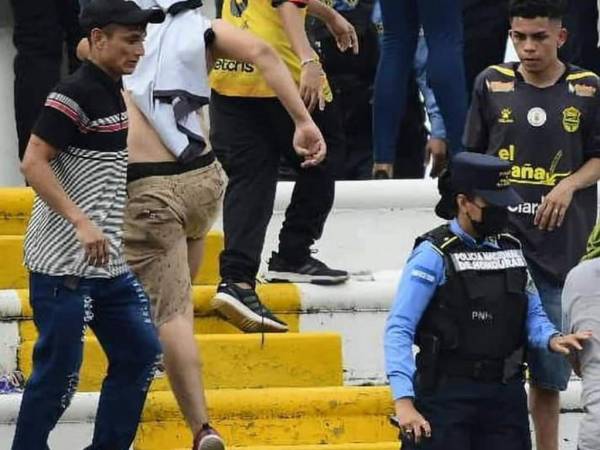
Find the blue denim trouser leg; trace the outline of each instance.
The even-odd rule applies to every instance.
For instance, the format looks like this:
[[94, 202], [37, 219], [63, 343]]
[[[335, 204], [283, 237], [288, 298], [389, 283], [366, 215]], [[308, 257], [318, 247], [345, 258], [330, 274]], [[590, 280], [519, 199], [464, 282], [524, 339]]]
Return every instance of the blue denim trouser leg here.
[[[528, 351], [528, 361], [530, 381], [533, 386], [554, 391], [563, 391], [567, 389], [569, 379], [571, 372], [571, 367], [568, 361], [563, 355], [554, 353], [546, 348], [543, 349], [531, 348]], [[561, 304], [562, 286], [552, 282], [530, 265], [530, 271], [534, 282], [538, 290], [544, 310], [550, 320], [558, 330], [562, 330], [562, 308]]]
[[380, 60], [375, 83], [374, 112], [374, 137], [375, 157], [377, 162], [389, 162], [393, 160], [400, 123], [403, 117], [406, 100], [408, 79], [412, 70], [420, 27], [423, 26], [429, 50], [429, 58], [427, 68], [429, 80], [444, 119], [451, 153], [454, 154], [460, 151], [467, 109], [467, 97], [465, 76], [463, 62], [461, 1], [454, 0], [381, 0], [382, 16], [384, 29]]
[[155, 328], [151, 322], [147, 297], [133, 275], [126, 274], [113, 279], [81, 279], [70, 287], [65, 286], [66, 278], [33, 273], [30, 276], [30, 298], [39, 335], [33, 354], [33, 372], [24, 391], [12, 450], [48, 449], [47, 442], [48, 436], [69, 404], [77, 388], [83, 352], [83, 335], [87, 325], [93, 329], [108, 358], [109, 363], [108, 372], [102, 386], [92, 445], [88, 450], [127, 450], [133, 441], [147, 393], [161, 351]]

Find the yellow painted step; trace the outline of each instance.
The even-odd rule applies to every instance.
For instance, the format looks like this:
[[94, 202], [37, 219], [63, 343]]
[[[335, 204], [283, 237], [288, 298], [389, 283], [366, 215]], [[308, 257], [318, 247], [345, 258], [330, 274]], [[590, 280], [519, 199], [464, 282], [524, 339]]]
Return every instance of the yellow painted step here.
[[[400, 442], [379, 442], [377, 443], [363, 443], [355, 444], [351, 443], [345, 444], [335, 444], [331, 445], [327, 444], [315, 445], [281, 446], [260, 446], [228, 447], [228, 450], [400, 450]], [[177, 450], [190, 450], [187, 446], [186, 448], [175, 449]]]
[[[278, 283], [257, 285], [257, 291], [264, 304], [288, 324], [290, 332], [299, 332], [299, 312], [301, 308], [301, 303], [299, 290], [294, 284]], [[195, 333], [200, 334], [220, 334], [241, 333], [238, 329], [215, 315], [210, 306], [210, 302], [216, 291], [215, 286], [193, 286], [193, 295], [195, 315]], [[20, 339], [24, 341], [37, 339], [37, 332], [32, 319], [32, 311], [29, 301], [29, 290], [22, 289], [4, 292], [20, 300], [23, 320], [20, 321]], [[88, 336], [93, 335], [89, 331]]]
[[[206, 392], [212, 424], [219, 430], [229, 446], [234, 447], [255, 446], [259, 447], [276, 446], [296, 446], [298, 450], [308, 445], [329, 444], [333, 445], [387, 442], [394, 442], [397, 438], [396, 430], [388, 424], [388, 416], [394, 411], [389, 389], [384, 387], [332, 387], [328, 388], [287, 388], [228, 390], [215, 390]], [[154, 392], [149, 395], [135, 442], [135, 450], [159, 450], [188, 447], [191, 443], [191, 436], [179, 412], [172, 394], [168, 392]]]
[[[203, 372], [206, 387], [211, 389], [234, 388], [329, 386], [342, 386], [342, 360], [341, 339], [339, 335], [332, 333], [287, 333], [285, 334], [209, 335], [195, 336], [200, 348], [203, 364]], [[85, 338], [84, 361], [80, 376], [79, 390], [83, 392], [100, 390], [102, 378], [106, 372], [106, 358], [96, 338]], [[19, 351], [19, 359], [20, 367], [28, 378], [31, 372], [31, 361], [34, 342], [28, 341], [21, 344]], [[166, 377], [160, 377], [153, 383], [152, 390], [169, 390]]]
[[31, 212], [33, 201], [33, 191], [29, 188], [0, 188], [0, 235], [20, 235], [24, 234]]
[[[23, 247], [24, 235], [0, 235], [0, 254], [2, 258], [0, 265], [0, 289], [23, 289], [28, 287], [27, 271], [23, 265]], [[219, 282], [219, 255], [223, 248], [223, 233], [216, 231], [210, 231], [207, 236], [204, 251], [204, 258], [203, 263], [194, 279], [194, 284], [199, 285], [213, 285]]]

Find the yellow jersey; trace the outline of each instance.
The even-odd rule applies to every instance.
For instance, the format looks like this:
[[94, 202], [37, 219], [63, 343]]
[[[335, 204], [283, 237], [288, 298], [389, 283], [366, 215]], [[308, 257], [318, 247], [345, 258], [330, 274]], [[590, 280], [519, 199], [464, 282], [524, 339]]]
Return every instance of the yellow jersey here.
[[[301, 61], [294, 51], [285, 31], [277, 9], [272, 4], [272, 0], [223, 0], [222, 19], [238, 28], [246, 30], [270, 44], [282, 59], [288, 68], [295, 82], [299, 85], [301, 72]], [[275, 93], [267, 84], [259, 70], [253, 64], [225, 59], [217, 59], [210, 74], [211, 87], [221, 95], [243, 97], [276, 97]], [[325, 76], [323, 86], [326, 101], [331, 101], [332, 93]], [[300, 8], [301, 13], [306, 15], [306, 8]]]

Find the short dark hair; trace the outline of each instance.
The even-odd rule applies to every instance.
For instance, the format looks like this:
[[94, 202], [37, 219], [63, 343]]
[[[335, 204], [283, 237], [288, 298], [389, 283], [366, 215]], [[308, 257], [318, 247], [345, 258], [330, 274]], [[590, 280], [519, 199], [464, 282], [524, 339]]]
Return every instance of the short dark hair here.
[[509, 15], [510, 19], [517, 17], [532, 19], [538, 17], [560, 20], [564, 17], [567, 7], [566, 0], [511, 0], [509, 7]]

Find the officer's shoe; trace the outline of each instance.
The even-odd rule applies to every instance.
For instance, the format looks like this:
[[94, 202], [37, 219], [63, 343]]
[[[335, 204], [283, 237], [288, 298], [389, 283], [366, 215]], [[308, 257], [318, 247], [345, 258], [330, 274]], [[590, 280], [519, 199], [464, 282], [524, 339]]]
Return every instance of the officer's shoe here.
[[225, 445], [223, 440], [216, 430], [206, 423], [202, 428], [199, 433], [197, 433], [194, 439], [192, 450], [225, 450]]
[[248, 333], [271, 332], [287, 332], [288, 328], [287, 324], [279, 319], [267, 308], [262, 304], [254, 289], [245, 289], [230, 281], [222, 281], [219, 285], [215, 296], [211, 302], [212, 307], [228, 321], [241, 330]]
[[330, 268], [324, 263], [315, 258], [309, 256], [302, 264], [293, 264], [285, 260], [278, 253], [273, 252], [268, 264], [268, 271], [265, 277], [269, 282], [284, 282], [307, 283], [326, 285], [334, 285], [346, 282], [349, 278], [348, 272]]

